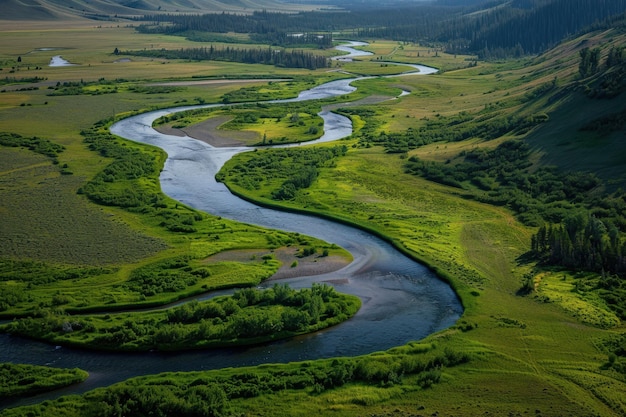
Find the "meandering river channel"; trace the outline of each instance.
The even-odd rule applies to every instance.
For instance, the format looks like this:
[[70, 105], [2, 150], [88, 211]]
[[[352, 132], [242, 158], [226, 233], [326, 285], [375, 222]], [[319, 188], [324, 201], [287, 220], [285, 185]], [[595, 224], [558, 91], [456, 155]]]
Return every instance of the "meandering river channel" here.
[[[136, 376], [171, 371], [191, 371], [305, 360], [338, 356], [354, 356], [387, 349], [420, 339], [454, 324], [462, 313], [462, 306], [453, 290], [424, 266], [408, 258], [380, 239], [360, 230], [319, 218], [261, 208], [233, 196], [224, 185], [215, 181], [215, 175], [227, 160], [248, 148], [217, 148], [192, 138], [163, 135], [151, 127], [154, 120], [163, 115], [191, 108], [183, 107], [141, 114], [121, 121], [111, 127], [112, 133], [131, 140], [161, 147], [169, 154], [161, 175], [162, 191], [171, 197], [193, 207], [215, 215], [253, 224], [311, 235], [339, 245], [352, 253], [355, 261], [340, 270], [328, 274], [283, 280], [296, 288], [310, 286], [312, 282], [328, 282], [340, 291], [357, 295], [362, 298], [362, 307], [353, 319], [334, 327], [309, 335], [253, 347], [172, 353], [114, 354], [63, 348], [6, 335], [0, 335], [0, 361], [81, 368], [90, 373], [86, 382], [52, 393], [19, 400], [9, 400], [0, 403], [0, 408], [29, 404], [72, 393], [80, 393]], [[301, 101], [348, 94], [356, 89], [350, 85], [355, 79], [331, 82], [303, 92], [296, 99], [280, 101]], [[325, 133], [318, 141], [338, 140], [351, 134], [352, 127], [349, 119], [330, 112], [322, 112]], [[418, 66], [421, 75], [436, 72], [431, 68]], [[344, 45], [343, 51], [350, 52]]]

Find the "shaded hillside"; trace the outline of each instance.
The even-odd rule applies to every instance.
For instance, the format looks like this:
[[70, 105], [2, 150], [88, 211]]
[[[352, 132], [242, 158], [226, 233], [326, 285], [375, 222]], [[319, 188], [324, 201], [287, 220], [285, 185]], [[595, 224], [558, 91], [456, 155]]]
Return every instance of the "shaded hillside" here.
[[[568, 42], [560, 50], [570, 51], [569, 60], [574, 59], [578, 72], [572, 76], [574, 80], [566, 84], [545, 98], [545, 105], [552, 108], [550, 115], [550, 121], [534, 131], [526, 138], [527, 142], [540, 153], [540, 164], [545, 165], [553, 165], [565, 170], [592, 172], [604, 180], [609, 190], [626, 187], [626, 144], [624, 140], [626, 133], [626, 63], [624, 52], [626, 23], [622, 22], [612, 29], [594, 36], [587, 36]], [[581, 51], [597, 51], [598, 61], [596, 70], [589, 74], [582, 75], [582, 62]], [[563, 60], [563, 56], [554, 54], [541, 57], [552, 62]], [[611, 62], [610, 55], [619, 50], [619, 62]]]
[[[623, 15], [626, 10], [626, 0], [495, 0], [482, 2], [444, 1], [437, 2], [427, 7], [395, 9], [396, 18], [393, 24], [386, 24], [382, 20], [386, 13], [382, 13], [377, 26], [362, 23], [363, 27], [358, 31], [361, 36], [371, 38], [382, 38], [413, 42], [428, 42], [444, 44], [448, 52], [477, 54], [481, 58], [491, 59], [540, 53], [556, 45], [565, 38], [576, 36], [591, 27], [597, 28], [610, 25], [610, 20]], [[358, 13], [358, 9], [354, 8], [352, 13]], [[435, 13], [430, 16], [426, 17], [426, 13]]]
[[256, 10], [288, 11], [311, 10], [314, 6], [283, 3], [275, 0], [262, 0], [258, 1], [248, 0], [6, 0], [2, 5], [2, 13], [0, 20], [50, 20], [59, 19], [70, 15], [101, 19], [113, 16], [134, 16], [146, 13], [165, 12], [209, 13], [214, 12], [249, 12]]

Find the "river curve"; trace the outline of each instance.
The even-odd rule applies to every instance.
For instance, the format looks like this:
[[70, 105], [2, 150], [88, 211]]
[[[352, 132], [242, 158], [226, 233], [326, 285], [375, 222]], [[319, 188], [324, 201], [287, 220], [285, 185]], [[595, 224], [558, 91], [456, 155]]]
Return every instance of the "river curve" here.
[[[160, 180], [165, 194], [188, 205], [215, 215], [253, 224], [311, 235], [342, 246], [353, 254], [354, 262], [334, 273], [283, 280], [296, 288], [310, 286], [312, 282], [328, 282], [340, 291], [357, 295], [363, 300], [362, 308], [352, 319], [335, 327], [312, 334], [253, 347], [174, 353], [104, 353], [57, 347], [7, 335], [0, 335], [0, 349], [2, 361], [73, 368], [78, 367], [88, 371], [91, 376], [83, 383], [50, 393], [24, 399], [0, 401], [0, 409], [34, 403], [63, 395], [79, 393], [137, 376], [170, 371], [189, 371], [306, 360], [339, 356], [353, 356], [384, 350], [416, 340], [453, 325], [462, 313], [462, 307], [456, 295], [448, 285], [440, 280], [427, 268], [403, 255], [384, 241], [361, 230], [314, 217], [262, 208], [233, 196], [224, 185], [215, 181], [215, 175], [226, 161], [246, 148], [216, 148], [191, 138], [163, 135], [152, 129], [152, 121], [163, 115], [189, 108], [184, 107], [152, 112], [124, 119], [112, 126], [111, 132], [128, 139], [161, 147], [168, 155]], [[298, 98], [284, 101], [299, 101], [348, 94], [354, 90], [350, 79], [334, 81], [301, 93]], [[318, 141], [337, 140], [351, 134], [350, 119], [328, 112], [322, 112], [325, 133]], [[433, 70], [422, 66], [425, 74]]]

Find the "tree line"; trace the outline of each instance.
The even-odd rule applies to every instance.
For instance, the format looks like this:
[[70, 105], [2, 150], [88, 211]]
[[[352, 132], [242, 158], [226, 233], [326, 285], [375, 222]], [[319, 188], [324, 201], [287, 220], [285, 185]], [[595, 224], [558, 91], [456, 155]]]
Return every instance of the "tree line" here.
[[624, 276], [626, 272], [626, 242], [622, 241], [619, 231], [615, 225], [609, 222], [605, 222], [583, 211], [579, 211], [566, 216], [561, 223], [556, 225], [542, 225], [531, 238], [531, 250], [535, 255], [549, 264], [562, 266], [573, 269], [579, 269], [607, 274], [616, 274]]
[[[151, 22], [139, 25], [136, 30], [143, 33], [162, 33], [187, 36], [191, 39], [198, 38], [198, 33], [206, 32], [221, 33], [229, 33], [229, 32], [250, 34], [251, 39], [257, 42], [283, 46], [306, 45], [322, 48], [328, 48], [332, 46], [332, 34], [321, 30], [322, 25], [316, 24], [322, 18], [315, 13], [316, 19], [310, 20], [311, 13], [301, 13], [296, 15], [263, 11], [256, 11], [249, 15], [234, 14], [232, 13], [193, 15], [169, 14], [148, 15], [141, 17], [141, 20]], [[165, 25], [161, 25], [165, 22], [172, 23]]]
[[[226, 33], [231, 32], [250, 34], [250, 38], [259, 42], [287, 46], [295, 44], [307, 44], [324, 48], [331, 47], [332, 37], [329, 33], [340, 31], [346, 36], [354, 36], [362, 38], [382, 38], [410, 42], [445, 45], [447, 52], [476, 54], [485, 59], [541, 53], [564, 39], [590, 27], [600, 28], [614, 25], [625, 16], [626, 0], [516, 0], [512, 2], [497, 1], [472, 5], [433, 3], [393, 8], [381, 6], [365, 7], [361, 4], [346, 4], [346, 10], [288, 14], [269, 12], [256, 12], [251, 15], [221, 14], [193, 15], [145, 15], [140, 20], [152, 22], [137, 26], [138, 31], [184, 35], [192, 39], [202, 32]], [[303, 38], [292, 35], [301, 34]]]
[[315, 69], [329, 67], [329, 60], [325, 57], [300, 50], [283, 50], [272, 48], [233, 48], [228, 46], [223, 48], [217, 48], [212, 45], [209, 47], [170, 49], [125, 51], [123, 54], [168, 59], [175, 59], [194, 60], [201, 61], [205, 60], [228, 61], [252, 64], [258, 64], [273, 65], [278, 67]]

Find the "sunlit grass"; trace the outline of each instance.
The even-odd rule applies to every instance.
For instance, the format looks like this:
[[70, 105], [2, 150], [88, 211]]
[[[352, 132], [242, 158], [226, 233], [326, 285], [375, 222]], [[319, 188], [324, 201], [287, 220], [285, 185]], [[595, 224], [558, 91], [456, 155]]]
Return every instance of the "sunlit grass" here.
[[539, 298], [548, 302], [553, 302], [564, 308], [567, 312], [581, 321], [596, 326], [604, 328], [608, 328], [619, 326], [620, 322], [619, 318], [609, 310], [605, 303], [597, 294], [589, 293], [585, 293], [576, 289], [576, 280], [572, 273], [568, 271], [552, 272], [548, 271], [542, 273], [535, 277], [537, 292]]
[[[472, 354], [470, 363], [444, 371], [440, 385], [419, 391], [410, 377], [392, 388], [356, 385], [314, 394], [311, 389], [283, 391], [231, 404], [238, 410], [267, 415], [362, 415], [399, 413], [432, 415], [525, 414], [558, 415], [615, 415], [624, 412], [624, 377], [602, 367], [608, 355], [597, 348], [597, 341], [624, 329], [604, 330], [589, 324], [611, 325], [615, 320], [596, 299], [586, 299], [573, 292], [573, 278], [557, 273], [540, 277], [537, 296], [518, 296], [523, 277], [534, 265], [520, 262], [534, 230], [519, 224], [506, 208], [488, 206], [468, 199], [461, 190], [440, 185], [403, 173], [401, 156], [387, 154], [380, 148], [359, 149], [356, 145], [331, 169], [323, 169], [314, 186], [301, 194], [289, 208], [303, 208], [363, 227], [388, 239], [407, 254], [426, 263], [456, 289], [466, 310], [458, 325], [428, 337], [426, 342]], [[37, 253], [44, 260], [56, 259], [60, 247], [44, 246], [55, 236], [42, 234], [32, 219], [49, 218], [64, 233], [65, 257], [85, 249], [80, 238], [98, 236], [104, 245], [141, 237], [136, 249], [149, 250], [153, 242], [166, 242], [167, 248], [118, 263], [115, 271], [78, 281], [71, 280], [30, 288], [21, 283], [5, 282], [2, 288], [33, 297], [17, 314], [52, 305], [55, 295], [65, 294], [67, 301], [62, 308], [123, 307], [142, 301], [121, 288], [133, 270], [177, 256], [190, 254], [198, 267], [214, 253], [245, 248], [269, 249], [268, 238], [281, 239], [284, 235], [209, 217], [198, 223], [198, 234], [188, 236], [165, 234], [155, 220], [121, 210], [94, 206], [74, 192], [111, 161], [87, 150], [78, 132], [113, 114], [194, 101], [198, 96], [211, 103], [239, 86], [187, 86], [174, 93], [152, 95], [127, 92], [97, 96], [48, 97], [45, 90], [0, 93], [0, 130], [47, 137], [68, 147], [58, 160], [68, 164], [74, 176], [61, 177], [48, 160], [19, 151], [2, 149], [0, 176], [4, 196], [0, 214], [18, 223], [28, 238], [19, 244], [49, 250]], [[441, 75], [359, 81], [359, 91], [345, 100], [372, 95], [395, 97], [403, 90], [411, 94], [392, 101], [377, 104], [378, 130], [398, 131], [419, 126], [423, 119], [451, 115], [463, 110], [475, 115], [489, 107], [507, 114], [523, 109], [522, 97], [544, 82], [565, 82], [573, 67], [561, 56], [546, 55], [538, 59], [504, 63], [479, 63], [478, 67], [464, 68], [467, 57], [446, 56], [423, 47], [378, 41], [367, 47], [385, 59], [421, 63], [447, 70]], [[48, 82], [127, 78], [133, 80], [159, 81], [202, 76], [274, 74], [278, 77], [308, 74], [330, 79], [327, 73], [228, 63], [194, 63], [145, 60], [113, 64], [112, 49], [179, 47], [189, 44], [182, 38], [140, 35], [127, 28], [84, 28], [74, 31], [0, 32], [0, 75], [6, 75], [17, 56], [27, 57], [15, 76], [44, 76]], [[186, 292], [206, 291], [203, 287], [238, 282], [253, 284], [261, 276], [269, 276], [277, 265], [261, 270], [250, 258], [250, 262], [212, 264], [212, 277]], [[421, 158], [444, 162], [475, 146], [490, 147], [498, 144], [476, 138], [453, 144], [434, 144], [411, 152]], [[73, 48], [58, 52], [81, 67], [30, 69], [26, 66], [45, 65], [49, 57], [26, 52], [49, 45]], [[164, 302], [183, 295], [168, 294], [145, 301]], [[249, 196], [277, 206], [261, 193]], [[168, 374], [153, 381], [170, 383], [174, 377]], [[366, 127], [362, 118], [354, 117], [355, 128]], [[12, 212], [14, 205], [29, 207], [24, 213]], [[44, 199], [61, 204], [54, 208], [40, 201]], [[121, 234], [112, 238], [101, 233], [105, 230]], [[75, 214], [72, 225], [62, 215]], [[250, 372], [275, 369], [272, 364]], [[57, 200], [49, 198], [51, 191], [58, 192]], [[538, 134], [535, 143], [545, 146]]]

